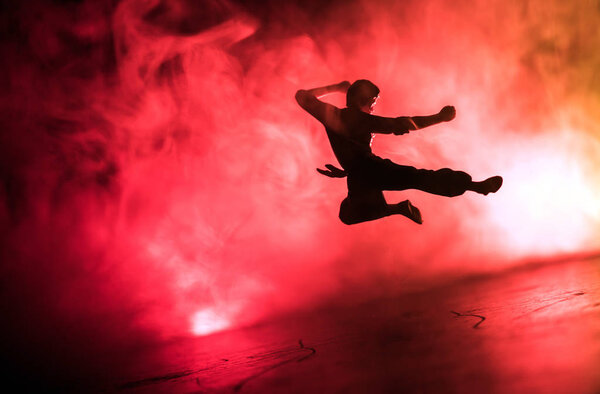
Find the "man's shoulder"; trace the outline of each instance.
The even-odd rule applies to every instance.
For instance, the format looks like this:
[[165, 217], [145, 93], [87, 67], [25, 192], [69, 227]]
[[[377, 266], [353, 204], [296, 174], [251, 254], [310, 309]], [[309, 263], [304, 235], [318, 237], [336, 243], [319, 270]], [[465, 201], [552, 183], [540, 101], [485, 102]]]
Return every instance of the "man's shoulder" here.
[[360, 110], [355, 108], [349, 107], [345, 107], [340, 110], [340, 114], [344, 117], [352, 120], [356, 122], [363, 121], [370, 119], [373, 116]]
[[340, 117], [343, 123], [348, 130], [351, 130], [355, 133], [370, 133], [371, 117], [372, 116], [364, 112], [354, 108], [349, 108], [347, 107], [340, 110]]

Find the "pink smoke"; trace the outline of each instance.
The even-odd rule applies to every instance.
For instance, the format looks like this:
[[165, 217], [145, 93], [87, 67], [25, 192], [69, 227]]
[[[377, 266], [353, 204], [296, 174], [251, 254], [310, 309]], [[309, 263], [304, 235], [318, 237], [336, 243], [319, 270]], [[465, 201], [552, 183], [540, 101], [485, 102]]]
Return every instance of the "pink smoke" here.
[[[3, 65], [3, 83], [9, 93], [3, 98], [2, 181], [3, 276], [10, 278], [5, 293], [19, 302], [12, 306], [14, 322], [40, 318], [39, 324], [23, 333], [16, 324], [8, 329], [41, 342], [50, 330], [76, 326], [74, 344], [96, 334], [109, 343], [128, 342], [132, 337], [152, 339], [211, 332], [252, 322], [280, 312], [314, 305], [340, 292], [359, 298], [401, 289], [445, 275], [501, 269], [529, 256], [545, 256], [598, 249], [599, 208], [597, 115], [588, 110], [597, 98], [577, 70], [598, 65], [568, 48], [591, 48], [594, 41], [571, 30], [568, 17], [589, 25], [598, 21], [598, 12], [581, 12], [556, 2], [543, 17], [529, 9], [542, 2], [452, 5], [437, 1], [400, 3], [342, 2], [318, 9], [298, 5], [250, 7], [231, 2], [155, 1], [87, 2], [65, 5], [39, 0], [32, 7], [17, 6], [6, 16], [8, 38], [1, 44], [10, 61]], [[376, 114], [390, 116], [431, 114], [450, 103], [458, 108], [456, 121], [401, 137], [377, 136], [373, 151], [396, 161], [425, 168], [450, 167], [469, 171], [477, 180], [500, 173], [506, 181], [499, 194], [485, 198], [469, 194], [452, 200], [416, 192], [388, 193], [390, 201], [408, 198], [423, 211], [425, 224], [420, 227], [397, 216], [348, 228], [337, 220], [338, 207], [345, 194], [345, 182], [319, 176], [313, 169], [334, 160], [322, 127], [299, 109], [293, 99], [296, 89], [369, 77], [383, 89]], [[558, 21], [552, 31], [544, 22], [548, 18]], [[343, 106], [343, 97], [330, 97], [331, 102]]]

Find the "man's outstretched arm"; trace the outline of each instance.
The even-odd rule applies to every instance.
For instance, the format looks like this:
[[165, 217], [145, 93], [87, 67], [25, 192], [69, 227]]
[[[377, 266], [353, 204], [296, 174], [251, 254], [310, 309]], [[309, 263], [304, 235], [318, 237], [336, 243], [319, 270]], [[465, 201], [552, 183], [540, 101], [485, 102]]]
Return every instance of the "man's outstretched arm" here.
[[335, 92], [346, 93], [351, 84], [347, 80], [336, 84], [305, 90], [298, 90], [295, 95], [295, 98], [299, 105], [322, 123], [329, 125], [334, 120], [333, 113], [337, 108], [332, 105], [319, 100], [319, 97]]
[[412, 120], [417, 127], [419, 129], [434, 125], [439, 123], [446, 122], [450, 121], [455, 118], [456, 114], [456, 109], [452, 106], [446, 106], [438, 113], [433, 115], [425, 116], [415, 116], [411, 117]]
[[439, 113], [427, 116], [411, 116], [413, 117], [404, 116], [393, 118], [382, 117], [368, 114], [363, 115], [369, 127], [373, 132], [385, 134], [391, 134], [400, 135], [408, 133], [413, 130], [417, 130], [440, 123], [449, 121], [455, 118], [456, 112], [454, 106], [445, 106]]
[[456, 109], [452, 106], [445, 106], [439, 113], [427, 116], [415, 116], [409, 117], [405, 116], [394, 118], [388, 118], [369, 115], [370, 128], [375, 132], [386, 134], [391, 134], [400, 135], [408, 133], [412, 130], [416, 130], [431, 126], [440, 123], [449, 121], [455, 118], [456, 114]]

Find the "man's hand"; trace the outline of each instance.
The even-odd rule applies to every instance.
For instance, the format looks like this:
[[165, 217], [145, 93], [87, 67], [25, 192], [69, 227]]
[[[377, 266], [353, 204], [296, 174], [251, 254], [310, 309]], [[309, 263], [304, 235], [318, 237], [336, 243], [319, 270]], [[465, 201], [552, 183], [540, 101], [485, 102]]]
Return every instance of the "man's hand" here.
[[330, 164], [326, 164], [325, 166], [328, 170], [324, 170], [320, 168], [315, 169], [321, 174], [332, 178], [342, 178], [347, 176], [347, 174], [344, 170]]
[[439, 113], [440, 119], [445, 122], [446, 122], [450, 121], [454, 119], [456, 115], [456, 110], [454, 106], [444, 106]]
[[348, 81], [343, 81], [338, 84], [339, 90], [342, 93], [346, 93], [351, 85], [352, 84]]

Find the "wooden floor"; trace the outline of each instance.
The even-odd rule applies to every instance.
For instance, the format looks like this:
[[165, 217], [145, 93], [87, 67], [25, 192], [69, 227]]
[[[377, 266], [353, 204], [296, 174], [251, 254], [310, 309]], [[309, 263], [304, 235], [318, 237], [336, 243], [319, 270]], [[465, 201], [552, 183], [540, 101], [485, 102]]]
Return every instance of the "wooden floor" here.
[[170, 362], [140, 367], [138, 372], [89, 388], [134, 393], [213, 393], [397, 393], [600, 393], [600, 258], [590, 258], [576, 261], [558, 261], [526, 265], [496, 274], [466, 278], [423, 291], [351, 306], [324, 309], [280, 319], [257, 326], [174, 343], [156, 351], [155, 356]]

